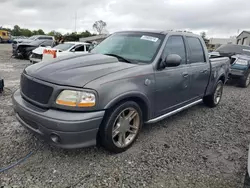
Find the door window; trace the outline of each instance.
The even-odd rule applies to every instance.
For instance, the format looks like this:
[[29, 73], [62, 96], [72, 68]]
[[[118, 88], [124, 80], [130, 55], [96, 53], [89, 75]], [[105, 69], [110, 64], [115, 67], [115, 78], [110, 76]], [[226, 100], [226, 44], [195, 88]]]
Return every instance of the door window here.
[[80, 45], [80, 46], [75, 47], [75, 52], [84, 52], [85, 50], [84, 46], [85, 47], [84, 45]]
[[164, 57], [165, 59], [168, 55], [172, 54], [176, 54], [179, 55], [182, 59], [181, 65], [182, 64], [186, 64], [186, 54], [184, 41], [182, 36], [170, 36], [168, 39], [167, 43], [164, 50]]
[[45, 41], [40, 45], [44, 47], [48, 46], [52, 46], [53, 41], [47, 40], [49, 41]]
[[198, 38], [194, 37], [187, 37], [187, 41], [189, 46], [190, 51], [189, 58], [190, 63], [195, 63], [206, 62], [205, 60], [205, 56], [203, 48], [201, 42]]

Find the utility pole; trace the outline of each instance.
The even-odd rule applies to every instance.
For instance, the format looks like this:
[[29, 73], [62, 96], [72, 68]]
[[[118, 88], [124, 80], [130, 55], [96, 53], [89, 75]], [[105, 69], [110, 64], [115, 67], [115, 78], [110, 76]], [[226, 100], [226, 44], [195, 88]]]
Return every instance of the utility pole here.
[[75, 13], [75, 32], [77, 32], [77, 10]]

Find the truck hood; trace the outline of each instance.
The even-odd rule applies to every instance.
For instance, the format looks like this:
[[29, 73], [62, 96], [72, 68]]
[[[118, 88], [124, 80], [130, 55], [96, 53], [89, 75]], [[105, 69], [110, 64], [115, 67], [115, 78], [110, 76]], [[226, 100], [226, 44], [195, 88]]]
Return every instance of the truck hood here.
[[35, 40], [25, 39], [15, 39], [14, 41], [18, 43], [29, 43]]
[[118, 61], [117, 58], [100, 54], [83, 54], [83, 55], [63, 57], [64, 58], [59, 58], [53, 61], [45, 61], [29, 66], [23, 71], [28, 75], [35, 78], [48, 82], [60, 85], [78, 87], [82, 87], [91, 81], [98, 79], [106, 75], [119, 71], [137, 66], [137, 65]]

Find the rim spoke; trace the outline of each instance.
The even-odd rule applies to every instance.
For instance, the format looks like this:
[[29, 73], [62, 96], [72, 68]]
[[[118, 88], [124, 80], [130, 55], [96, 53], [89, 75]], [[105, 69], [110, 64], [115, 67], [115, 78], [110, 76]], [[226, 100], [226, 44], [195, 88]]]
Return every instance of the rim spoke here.
[[115, 130], [115, 132], [114, 130], [112, 134], [113, 138], [117, 136], [120, 132], [118, 130]]
[[120, 133], [119, 129], [120, 127], [120, 123], [117, 123], [115, 128], [114, 129], [112, 133], [112, 137], [114, 138], [115, 137]]
[[137, 129], [137, 126], [133, 125], [130, 125], [130, 128], [135, 129]]
[[136, 134], [137, 130], [137, 129], [133, 130], [128, 130], [128, 132], [132, 134]]
[[126, 137], [125, 138], [125, 133], [120, 133], [118, 139], [118, 141], [121, 146], [125, 145], [125, 141]]
[[126, 119], [127, 117], [129, 121], [133, 120], [136, 116], [137, 115], [136, 111], [132, 110], [131, 110], [127, 116]]

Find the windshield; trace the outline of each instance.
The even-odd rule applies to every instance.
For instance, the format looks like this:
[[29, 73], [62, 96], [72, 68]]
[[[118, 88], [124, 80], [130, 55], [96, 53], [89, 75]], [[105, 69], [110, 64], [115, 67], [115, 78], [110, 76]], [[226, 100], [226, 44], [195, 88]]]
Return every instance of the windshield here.
[[62, 44], [60, 44], [54, 47], [54, 49], [59, 49], [57, 50], [65, 51], [69, 49], [74, 46], [74, 44], [66, 43]]
[[30, 37], [27, 39], [34, 40], [38, 37], [36, 36], [31, 36], [33, 37]]
[[246, 46], [236, 45], [223, 45], [221, 46], [217, 49], [214, 51], [218, 52], [222, 55], [227, 55], [231, 56], [229, 55], [239, 54], [246, 55], [250, 56], [250, 47]]
[[128, 60], [137, 61], [145, 63], [151, 63], [155, 57], [159, 48], [160, 47], [164, 37], [164, 35], [162, 34], [146, 33], [138, 32], [134, 32], [132, 33], [129, 32], [125, 33], [117, 33], [112, 35], [106, 39], [94, 48], [91, 52], [95, 53], [106, 54], [113, 54], [127, 59]]
[[36, 40], [38, 41], [33, 41], [29, 43], [31, 45], [38, 46], [45, 41]]

